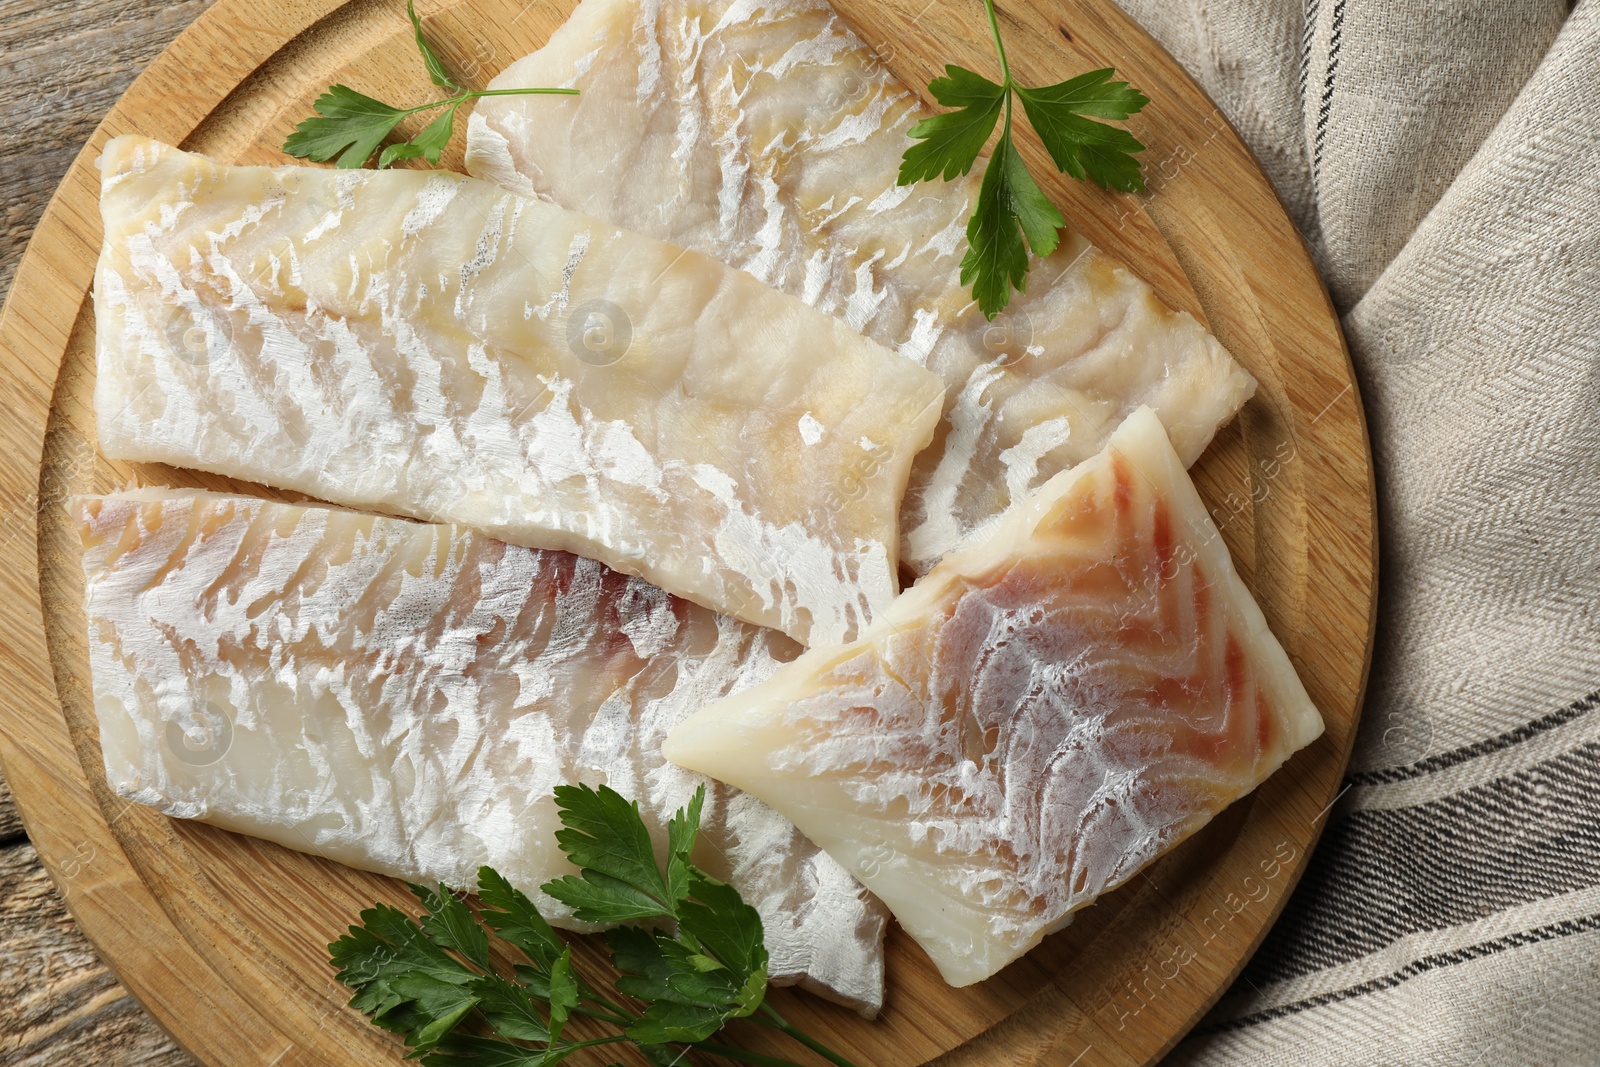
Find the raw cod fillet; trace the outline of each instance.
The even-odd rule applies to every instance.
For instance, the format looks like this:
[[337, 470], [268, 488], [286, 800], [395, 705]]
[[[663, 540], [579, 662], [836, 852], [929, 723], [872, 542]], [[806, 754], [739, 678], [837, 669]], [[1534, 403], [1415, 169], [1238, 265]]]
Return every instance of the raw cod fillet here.
[[928, 442], [938, 418], [942, 383], [830, 318], [708, 258], [456, 174], [225, 166], [140, 137], [113, 139], [102, 156], [105, 240], [95, 284], [98, 376], [95, 405], [105, 455], [197, 468], [290, 489], [343, 505], [469, 525], [520, 546], [575, 551], [725, 614], [782, 630], [798, 640], [841, 640], [897, 592], [897, 510], [913, 455]]
[[714, 705], [675, 728], [663, 750], [668, 759], [760, 796], [784, 814], [874, 891], [956, 987], [983, 980], [1031, 948], [1073, 911], [1120, 884], [1256, 786], [1323, 731], [1322, 719], [1232, 564], [1226, 548], [1155, 415], [1143, 408], [1123, 424], [1100, 455], [1056, 477], [1003, 519], [986, 539], [952, 554], [886, 611], [859, 642], [812, 650], [762, 683]]
[[580, 98], [503, 97], [480, 100], [470, 120], [467, 161], [470, 173], [717, 258], [812, 304], [941, 376], [946, 386], [944, 418], [934, 445], [918, 457], [902, 513], [902, 558], [920, 575], [968, 534], [1057, 473], [1098, 452], [1117, 425], [1140, 404], [1156, 409], [1187, 466], [1254, 392], [1255, 382], [1191, 315], [1170, 311], [1126, 268], [1069, 231], [1055, 256], [1034, 266], [1027, 289], [997, 321], [987, 323], [958, 279], [965, 232], [984, 167], [955, 182], [902, 187], [895, 183], [910, 126], [929, 113], [823, 0], [584, 0], [546, 46], [502, 71], [491, 86], [563, 85], [581, 88]]
[[[479, 865], [490, 864], [532, 896], [556, 925], [584, 929], [537, 887], [572, 870], [553, 837], [559, 823], [551, 791], [559, 783], [607, 784], [640, 802], [645, 819], [664, 846], [666, 821], [704, 779], [664, 762], [658, 747], [671, 726], [707, 702], [763, 679], [800, 649], [782, 635], [725, 618], [569, 553], [527, 550], [457, 527], [200, 492], [140, 490], [79, 500], [93, 689], [108, 780], [117, 793], [177, 817], [194, 818], [357, 867], [415, 881], [474, 887]], [[872, 1014], [882, 1002], [884, 910], [852, 877], [769, 807], [747, 794], [712, 784], [698, 859], [738, 889], [762, 913], [775, 980], [801, 983]]]

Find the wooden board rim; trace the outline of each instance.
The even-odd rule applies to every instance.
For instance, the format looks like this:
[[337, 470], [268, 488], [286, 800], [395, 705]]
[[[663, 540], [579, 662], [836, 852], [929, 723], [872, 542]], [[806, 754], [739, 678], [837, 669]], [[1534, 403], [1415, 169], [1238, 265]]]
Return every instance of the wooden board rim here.
[[[133, 992], [174, 1036], [204, 1062], [233, 1065], [244, 1047], [262, 1054], [261, 1062], [299, 1062], [295, 1033], [325, 1032], [326, 1015], [295, 1005], [259, 1006], [229, 981], [240, 973], [189, 926], [180, 900], [159, 899], [139, 877], [114, 828], [121, 808], [92, 777], [98, 760], [68, 733], [46, 642], [39, 548], [45, 433], [63, 357], [85, 311], [98, 234], [96, 157], [106, 138], [135, 131], [180, 144], [230, 104], [236, 87], [308, 31], [314, 34], [349, 12], [371, 15], [377, 0], [279, 0], [268, 9], [245, 0], [219, 0], [178, 38], [129, 89], [81, 151], [34, 233], [0, 317], [0, 371], [8, 396], [0, 428], [19, 464], [5, 466], [0, 622], [5, 638], [0, 755], [30, 835], [83, 929]], [[1375, 607], [1376, 544], [1371, 460], [1352, 369], [1328, 297], [1271, 188], [1254, 164], [1238, 198], [1267, 239], [1291, 247], [1287, 288], [1299, 288], [1316, 339], [1338, 358], [1347, 386], [1322, 414], [1349, 395], [1338, 416], [1339, 433], [1359, 441], [1350, 499], [1364, 502], [1366, 539], [1347, 562], [1351, 583], [1365, 586], [1365, 633], [1350, 634], [1359, 649], [1359, 670], [1348, 686], [1350, 709], [1337, 749], [1318, 758], [1342, 771], [1350, 750], [1370, 653]], [[978, 1039], [940, 1059], [947, 1063], [989, 1063], [1002, 1047], [1038, 1063], [1068, 1063], [1074, 1057], [1040, 1017], [1048, 999], [1042, 994]], [[919, 2], [848, 14], [867, 41], [901, 40], [911, 32]], [[1070, 0], [1074, 22], [1098, 20], [1101, 36], [1148, 44], [1148, 38], [1105, 0]], [[1321, 829], [1316, 822], [1295, 865], [1226, 975], [1232, 978], [1265, 934]], [[1038, 4], [1004, 6], [1007, 35], [1070, 32]], [[1221, 993], [1226, 981], [1185, 999], [1183, 1019], [1165, 1032], [1155, 1055], [1163, 1054]], [[1141, 205], [1137, 221], [1173, 244], [1175, 231], [1160, 202]], [[1228, 153], [1249, 155], [1226, 123], [1212, 135]], [[1163, 52], [1168, 77], [1201, 93]], [[467, 5], [469, 0], [423, 9], [428, 16]], [[198, 1017], [226, 1018], [226, 1027], [195, 1025]], [[1186, 296], [1152, 278], [1170, 300]], [[1202, 313], [1214, 306], [1189, 291]], [[1335, 773], [1323, 799], [1331, 799], [1340, 775]], [[931, 21], [964, 16], [939, 11]]]

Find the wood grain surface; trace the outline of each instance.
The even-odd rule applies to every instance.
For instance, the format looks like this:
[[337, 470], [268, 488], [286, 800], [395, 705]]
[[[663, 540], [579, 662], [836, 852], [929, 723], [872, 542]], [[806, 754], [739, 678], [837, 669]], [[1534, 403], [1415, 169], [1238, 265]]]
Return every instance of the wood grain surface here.
[[[0, 0], [0, 155], [7, 163], [0, 171], [0, 294], [7, 292], [26, 243], [56, 187], [99, 121], [138, 74], [211, 0]], [[16, 1067], [111, 1064], [129, 1067], [186, 1067], [193, 1062], [127, 993], [77, 928], [27, 838], [7, 785], [0, 777], [0, 1064]], [[22, 524], [23, 513], [8, 504], [0, 538]]]
[[[1204, 318], [1261, 382], [1260, 392], [1194, 471], [1237, 563], [1325, 715], [1330, 731], [1247, 800], [1001, 975], [966, 991], [944, 988], [907, 938], [890, 936], [890, 997], [882, 1020], [870, 1025], [805, 995], [777, 993], [785, 1012], [868, 1065], [1146, 1064], [1161, 1056], [1224, 989], [1277, 914], [1304, 865], [1348, 758], [1370, 647], [1375, 571], [1371, 469], [1361, 411], [1335, 318], [1298, 237], [1258, 168], [1212, 105], [1167, 56], [1106, 0], [1016, 0], [1001, 7], [1014, 70], [1037, 85], [1095, 66], [1114, 65], [1155, 99], [1133, 128], [1148, 145], [1149, 192], [1128, 198], [1056, 178], [1045, 184], [1081, 230], [1148, 276], [1165, 299]], [[323, 87], [336, 80], [404, 104], [429, 95], [399, 0], [220, 0], [128, 90], [77, 158], [36, 232], [0, 320], [0, 504], [6, 524], [0, 539], [0, 754], [38, 851], [84, 930], [141, 1002], [199, 1061], [220, 1066], [397, 1063], [401, 1048], [349, 1010], [325, 962], [325, 943], [372, 900], [410, 901], [391, 881], [127, 804], [106, 790], [88, 686], [75, 538], [55, 501], [72, 491], [104, 491], [132, 480], [236, 489], [223, 480], [162, 468], [109, 463], [92, 447], [93, 321], [87, 296], [99, 237], [95, 156], [107, 136], [136, 131], [235, 162], [286, 162], [276, 147]], [[839, 0], [840, 9], [904, 81], [920, 87], [943, 62], [992, 66], [977, 5]], [[574, 0], [438, 0], [420, 5], [448, 63], [480, 82], [548, 37]], [[1045, 172], [1046, 156], [1030, 138], [1023, 151]], [[763, 1047], [765, 1034], [736, 1031], [734, 1038]], [[445, 162], [460, 165], [460, 137]]]

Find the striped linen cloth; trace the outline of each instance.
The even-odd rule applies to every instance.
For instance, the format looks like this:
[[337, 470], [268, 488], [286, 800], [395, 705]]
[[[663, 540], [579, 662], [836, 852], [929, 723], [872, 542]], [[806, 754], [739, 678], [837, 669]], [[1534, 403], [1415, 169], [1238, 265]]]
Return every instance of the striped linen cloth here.
[[1378, 473], [1381, 556], [1379, 632], [1364, 721], [1344, 793], [1295, 896], [1243, 976], [1166, 1062], [1187, 1065], [1482, 1065], [1600, 1065], [1600, 0], [1118, 0], [1187, 66], [1249, 142], [1311, 245], [1343, 318], [1367, 407]]

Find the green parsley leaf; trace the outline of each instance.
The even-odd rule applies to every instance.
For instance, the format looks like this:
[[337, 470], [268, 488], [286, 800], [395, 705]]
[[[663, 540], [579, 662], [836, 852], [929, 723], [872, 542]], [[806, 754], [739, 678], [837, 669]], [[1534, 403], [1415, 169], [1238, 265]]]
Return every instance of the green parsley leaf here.
[[359, 168], [369, 159], [383, 141], [410, 112], [381, 102], [340, 84], [334, 84], [312, 104], [318, 116], [302, 121], [284, 142], [284, 151], [292, 156], [324, 162], [338, 157], [336, 166], [347, 169]]
[[336, 161], [336, 166], [349, 169], [363, 167], [403, 120], [412, 115], [442, 108], [446, 109], [412, 139], [385, 146], [377, 162], [381, 170], [400, 160], [420, 158], [437, 167], [453, 132], [455, 114], [461, 105], [478, 97], [531, 94], [578, 95], [578, 89], [534, 88], [487, 90], [466, 90], [452, 78], [426, 36], [412, 0], [407, 0], [407, 12], [413, 28], [415, 41], [432, 84], [456, 95], [407, 109], [390, 105], [340, 84], [333, 85], [313, 102], [314, 116], [301, 121], [284, 142], [283, 149], [289, 155], [318, 162]]
[[468, 987], [476, 975], [431, 938], [423, 928], [392, 906], [380, 905], [360, 913], [364, 926], [351, 928], [348, 934], [330, 946], [331, 959], [341, 981], [356, 991], [350, 1005], [371, 1015], [378, 1026], [406, 1035], [407, 1044], [427, 1049], [461, 1020], [477, 1001]]
[[1126, 130], [1099, 120], [1123, 121], [1144, 108], [1149, 98], [1123, 81], [1113, 81], [1113, 68], [1093, 71], [1037, 90], [1017, 84], [1011, 73], [992, 0], [983, 0], [1003, 75], [999, 84], [960, 66], [947, 65], [945, 76], [930, 83], [930, 92], [941, 105], [958, 109], [917, 122], [907, 133], [917, 142], [905, 150], [897, 183], [904, 185], [940, 178], [947, 181], [970, 172], [998, 124], [1002, 130], [988, 161], [967, 231], [969, 248], [961, 263], [961, 278], [989, 320], [1009, 305], [1013, 291], [1024, 291], [1031, 255], [1048, 256], [1059, 244], [1059, 230], [1066, 222], [1029, 172], [1013, 140], [1012, 93], [1021, 99], [1024, 111], [1060, 172], [1105, 188], [1132, 192], [1144, 188], [1141, 167], [1134, 155], [1145, 147]]
[[1107, 67], [1042, 89], [1017, 88], [1026, 114], [1059, 169], [1079, 180], [1090, 180], [1103, 187], [1132, 192], [1144, 188], [1140, 164], [1132, 155], [1145, 147], [1126, 130], [1093, 120], [1097, 118], [1124, 120], [1141, 110], [1149, 102], [1147, 97], [1124, 82], [1110, 80], [1116, 72]]
[[415, 42], [424, 59], [425, 65], [431, 80], [436, 86], [447, 89], [457, 89], [461, 88], [449, 75], [440, 59], [424, 35], [420, 19], [415, 10], [414, 0], [407, 0], [407, 10], [414, 32]]
[[551, 1026], [538, 1009], [533, 991], [517, 983], [509, 981], [497, 975], [492, 974], [479, 977], [472, 985], [472, 991], [477, 996], [479, 1005], [491, 1026], [503, 1037], [527, 1042], [548, 1042], [551, 1038]]
[[[1040, 238], [1046, 217], [1040, 206], [1054, 212], [1054, 207], [1034, 182], [1010, 138], [1002, 138], [978, 191], [978, 208], [966, 226], [966, 256], [962, 260], [962, 285], [973, 285], [973, 297], [986, 317], [995, 318], [1011, 300], [1012, 289], [1026, 290], [1028, 265], [1021, 211], [1026, 211], [1029, 226]], [[1045, 245], [1059, 239], [1052, 229]]]
[[541, 887], [546, 894], [570, 907], [575, 918], [585, 922], [609, 924], [659, 917], [666, 914], [663, 905], [656, 899], [611, 876], [592, 870], [586, 870], [579, 876], [569, 875], [550, 882]]
[[691, 872], [690, 890], [691, 898], [679, 907], [677, 915], [681, 931], [690, 935], [723, 965], [738, 975], [740, 984], [750, 975], [765, 969], [768, 959], [763, 940], [763, 930], [759, 913], [743, 901], [736, 890], [696, 869]]
[[939, 177], [947, 181], [969, 172], [995, 129], [1006, 99], [1006, 88], [957, 65], [946, 65], [946, 76], [930, 83], [930, 91], [942, 105], [960, 109], [921, 120], [908, 131], [909, 136], [922, 141], [905, 151], [897, 184], [906, 185]]
[[436, 890], [413, 884], [409, 888], [422, 905], [426, 913], [421, 924], [422, 929], [433, 943], [458, 952], [472, 962], [485, 969], [489, 967], [489, 944], [487, 935], [464, 902], [441, 884]]
[[676, 910], [681, 933], [677, 939], [635, 928], [620, 928], [607, 933], [615, 965], [624, 974], [615, 982], [619, 991], [649, 1004], [643, 1018], [628, 1030], [629, 1036], [644, 1044], [704, 1041], [731, 1019], [753, 1014], [763, 1001], [767, 981], [766, 958], [759, 915], [743, 901], [735, 890], [693, 868], [689, 876], [690, 898]]
[[699, 826], [705, 798], [705, 788], [702, 784], [696, 791], [686, 808], [675, 813], [668, 826], [668, 857], [666, 877], [666, 887], [671, 903], [683, 902], [689, 890], [692, 853], [698, 837]]
[[549, 976], [548, 971], [516, 964], [513, 969], [517, 981], [529, 990], [530, 994], [542, 1002], [549, 1000]]
[[692, 1004], [672, 1001], [658, 1001], [649, 1005], [643, 1017], [628, 1027], [627, 1035], [641, 1045], [663, 1045], [671, 1043], [695, 1043], [705, 1040], [722, 1028], [726, 1020], [724, 1012], [716, 1006]]
[[410, 1002], [409, 1007], [416, 1017], [411, 1020], [421, 1024], [408, 1027], [407, 1044], [424, 1051], [430, 1049], [455, 1028], [462, 1018], [478, 1004], [478, 998], [471, 988], [424, 974], [415, 974], [394, 979], [391, 983], [392, 990]]
[[604, 785], [598, 791], [584, 785], [555, 787], [556, 801], [563, 829], [556, 833], [557, 842], [582, 872], [579, 876], [566, 876], [542, 886], [544, 892], [573, 908], [575, 917], [585, 922], [610, 923], [668, 915], [672, 898], [656, 865], [651, 839], [635, 804]]
[[641, 1044], [639, 1050], [648, 1062], [656, 1067], [681, 1067], [683, 1055], [678, 1049], [671, 1045], [663, 1045]]
[[360, 913], [362, 926], [350, 928], [349, 933], [331, 946], [334, 966], [340, 969], [340, 979], [348, 984], [364, 984], [403, 974], [422, 973], [462, 985], [471, 980], [471, 971], [429, 939], [418, 925], [402, 912], [392, 906], [380, 904]]
[[484, 866], [479, 869], [479, 898], [482, 905], [481, 918], [503, 939], [514, 945], [546, 972], [566, 950], [566, 945], [543, 918], [528, 897], [514, 887], [492, 867]]
[[439, 1043], [433, 1051], [422, 1057], [423, 1067], [543, 1067], [548, 1062], [544, 1051], [527, 1049], [509, 1042], [467, 1035], [452, 1035]]
[[669, 897], [655, 860], [651, 839], [636, 805], [604, 784], [597, 790], [585, 785], [555, 787], [555, 798], [563, 828], [555, 835], [563, 850], [576, 865], [602, 873], [664, 901]]
[[1059, 244], [1057, 229], [1066, 221], [1037, 186], [1008, 135], [1000, 142], [984, 176], [979, 195], [979, 207], [970, 220], [967, 233], [969, 248], [961, 264], [961, 282], [970, 286], [982, 312], [991, 320], [1008, 305], [1012, 288], [1024, 292], [1029, 265], [1029, 245], [1036, 254], [1047, 255]]
[[[739, 989], [739, 977], [715, 960], [678, 940], [658, 935], [654, 940], [655, 951], [659, 953], [659, 959], [651, 963], [651, 995], [648, 1000], [726, 1009], [733, 1006]], [[618, 979], [618, 989], [633, 996], [632, 990], [644, 988], [646, 983], [625, 983], [625, 979]]]
[[380, 169], [386, 168], [396, 160], [423, 157], [430, 165], [437, 166], [452, 135], [454, 118], [460, 102], [450, 105], [409, 142], [400, 142], [386, 146], [380, 155], [378, 165]]
[[550, 971], [547, 994], [550, 1008], [550, 1032], [552, 1041], [560, 1036], [561, 1031], [573, 1012], [580, 1004], [579, 988], [571, 963], [570, 945], [555, 962]]
[[[352, 1003], [378, 1025], [401, 1034], [425, 1067], [552, 1067], [585, 1048], [628, 1041], [656, 1067], [678, 1065], [690, 1051], [784, 1067], [801, 1065], [763, 1053], [759, 1056], [709, 1041], [730, 1019], [761, 1014], [759, 1020], [841, 1067], [854, 1066], [787, 1022], [765, 1002], [768, 960], [759, 916], [732, 887], [709, 876], [691, 862], [706, 795], [703, 788], [668, 822], [664, 876], [637, 805], [608, 788], [558, 787], [556, 797], [563, 824], [557, 840], [580, 873], [545, 885], [544, 890], [577, 906], [576, 916], [635, 911], [633, 918], [672, 921], [657, 928], [623, 924], [606, 932], [617, 977], [614, 1000], [576, 971], [570, 945], [557, 936], [528, 897], [488, 866], [479, 870], [480, 912], [446, 888], [411, 887], [424, 910], [420, 922], [382, 904], [361, 913], [362, 923], [328, 948], [340, 979], [356, 991]], [[490, 928], [529, 957], [509, 979], [493, 968]], [[565, 1034], [570, 1019], [579, 1014], [611, 1028], [609, 1036], [576, 1039]]]
[[613, 964], [623, 975], [614, 983], [621, 993], [646, 1003], [674, 995], [669, 983], [674, 971], [652, 932], [636, 926], [620, 926], [606, 932], [605, 936], [612, 953]]

